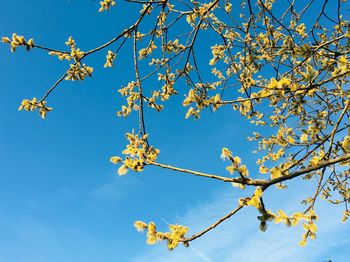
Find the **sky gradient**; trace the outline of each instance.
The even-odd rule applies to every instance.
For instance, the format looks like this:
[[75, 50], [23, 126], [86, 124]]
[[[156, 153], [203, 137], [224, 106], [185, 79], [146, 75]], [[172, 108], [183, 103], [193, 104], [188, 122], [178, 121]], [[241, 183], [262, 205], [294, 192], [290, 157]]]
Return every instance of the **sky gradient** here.
[[[349, 224], [340, 224], [342, 209], [322, 203], [317, 211], [320, 217], [318, 237], [304, 248], [297, 246], [303, 230], [271, 224], [265, 234], [259, 231], [256, 211], [252, 208], [245, 209], [231, 220], [191, 244], [188, 249], [181, 247], [169, 253], [164, 244], [149, 246], [145, 244], [145, 235], [137, 232], [132, 225], [135, 220], [155, 221], [161, 230], [166, 230], [168, 223], [178, 223], [190, 226], [190, 234], [202, 229], [230, 211], [242, 195], [238, 189], [222, 183], [148, 167], [141, 174], [129, 173], [124, 177], [116, 176], [116, 168], [109, 161], [109, 157], [120, 153], [126, 144], [123, 134], [135, 128], [135, 114], [127, 119], [117, 118], [116, 113], [123, 102], [117, 91], [120, 86], [133, 79], [133, 73], [130, 69], [130, 48], [120, 55], [114, 67], [110, 69], [103, 69], [105, 53], [100, 53], [86, 60], [94, 69], [94, 77], [81, 82], [65, 82], [48, 98], [48, 105], [54, 108], [43, 121], [36, 112], [17, 112], [18, 107], [23, 98], [41, 97], [65, 70], [68, 65], [35, 49], [28, 53], [20, 48], [13, 55], [7, 46], [1, 45], [0, 50], [0, 96], [2, 100], [0, 107], [0, 262], [131, 261], [135, 262], [150, 261], [255, 261], [263, 257], [265, 261], [348, 261], [350, 254]], [[222, 147], [229, 147], [248, 167], [253, 166], [257, 158], [251, 154], [255, 146], [245, 140], [252, 133], [251, 125], [236, 113], [224, 108], [214, 114], [206, 112], [199, 121], [184, 120], [186, 109], [180, 106], [183, 97], [176, 97], [167, 105], [162, 113], [146, 112], [147, 127], [152, 144], [161, 150], [159, 160], [165, 163], [213, 173], [225, 174], [225, 164], [219, 158]], [[118, 8], [124, 12], [113, 10], [107, 13], [98, 13], [98, 1], [66, 0], [52, 1], [43, 0], [3, 1], [0, 5], [0, 36], [9, 36], [15, 32], [46, 46], [64, 48], [64, 43], [71, 34], [83, 50], [91, 49], [109, 39], [131, 23], [138, 16], [138, 11], [123, 3], [118, 3]], [[296, 205], [310, 190], [310, 186], [296, 182], [288, 184], [291, 188], [282, 192], [271, 190], [268, 197], [269, 208], [273, 210], [280, 208], [292, 212], [297, 211]], [[207, 64], [205, 55], [202, 60]]]

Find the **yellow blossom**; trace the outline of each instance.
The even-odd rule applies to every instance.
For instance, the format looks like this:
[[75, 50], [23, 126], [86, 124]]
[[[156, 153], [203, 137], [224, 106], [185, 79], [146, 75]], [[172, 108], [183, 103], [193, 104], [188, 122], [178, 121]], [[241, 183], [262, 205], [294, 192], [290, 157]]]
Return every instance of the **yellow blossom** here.
[[121, 158], [116, 156], [112, 156], [110, 159], [110, 161], [114, 164], [120, 163], [122, 160]]
[[222, 152], [220, 157], [224, 160], [230, 158], [228, 157], [232, 156], [232, 152], [227, 148], [222, 148]]
[[99, 12], [107, 11], [109, 10], [111, 6], [115, 6], [116, 4], [117, 3], [113, 0], [102, 0], [104, 1], [100, 1], [100, 7]]
[[145, 222], [141, 221], [135, 221], [134, 223], [134, 227], [138, 230], [137, 231], [141, 232], [148, 228], [148, 226]]

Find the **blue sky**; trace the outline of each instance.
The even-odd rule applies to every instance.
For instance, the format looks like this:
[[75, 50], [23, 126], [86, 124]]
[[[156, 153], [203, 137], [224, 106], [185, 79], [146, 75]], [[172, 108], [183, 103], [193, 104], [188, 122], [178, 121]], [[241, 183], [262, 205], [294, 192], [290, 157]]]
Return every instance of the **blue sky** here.
[[[48, 105], [55, 108], [44, 121], [35, 113], [17, 112], [18, 107], [23, 98], [40, 97], [65, 70], [67, 65], [37, 50], [33, 50], [29, 53], [20, 49], [12, 55], [7, 46], [0, 46], [0, 96], [2, 100], [0, 107], [0, 262], [117, 261], [255, 261], [263, 256], [266, 261], [323, 261], [329, 259], [345, 262], [350, 253], [346, 246], [350, 245], [349, 226], [340, 224], [341, 212], [339, 208], [328, 209], [329, 205], [320, 204], [318, 212], [320, 217], [318, 238], [303, 248], [296, 246], [302, 232], [298, 229], [290, 229], [280, 225], [271, 225], [266, 233], [259, 232], [255, 209], [247, 209], [217, 229], [195, 242], [187, 249], [181, 247], [170, 253], [163, 244], [148, 247], [145, 243], [145, 236], [135, 231], [132, 225], [134, 220], [155, 221], [164, 231], [169, 223], [181, 223], [189, 226], [195, 232], [207, 226], [226, 213], [233, 207], [241, 195], [239, 190], [222, 183], [148, 167], [142, 174], [128, 173], [126, 177], [117, 177], [115, 167], [109, 163], [109, 156], [120, 153], [126, 142], [123, 134], [135, 127], [135, 116], [123, 120], [115, 116], [122, 102], [116, 89], [133, 79], [129, 58], [130, 48], [120, 55], [114, 68], [107, 70], [103, 68], [105, 52], [86, 60], [94, 69], [94, 77], [81, 82], [65, 82], [48, 98]], [[221, 147], [229, 147], [249, 166], [254, 166], [255, 158], [251, 153], [254, 147], [244, 139], [251, 134], [251, 125], [234, 112], [223, 109], [214, 114], [205, 113], [200, 121], [184, 120], [185, 109], [180, 107], [182, 97], [177, 97], [159, 114], [146, 111], [147, 125], [152, 143], [161, 150], [160, 162], [216, 173], [225, 174], [225, 164], [219, 158]], [[103, 14], [98, 13], [98, 1], [86, 1], [76, 0], [66, 1], [28, 0], [24, 1], [3, 1], [0, 6], [0, 34], [9, 36], [15, 32], [28, 38], [33, 37], [36, 42], [48, 46], [63, 48], [67, 38], [72, 35], [83, 50], [87, 50], [100, 44], [131, 23], [138, 13], [132, 5], [119, 4], [119, 8]], [[292, 212], [305, 194], [310, 191], [310, 186], [291, 182], [290, 190], [278, 193], [276, 198], [271, 191], [269, 205], [273, 209], [283, 208]]]

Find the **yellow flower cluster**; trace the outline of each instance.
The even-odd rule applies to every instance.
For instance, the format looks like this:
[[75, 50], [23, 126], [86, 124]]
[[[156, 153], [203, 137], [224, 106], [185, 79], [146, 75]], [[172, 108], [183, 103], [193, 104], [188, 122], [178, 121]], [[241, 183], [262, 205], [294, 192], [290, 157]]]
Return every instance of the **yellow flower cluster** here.
[[210, 60], [209, 65], [213, 66], [214, 65], [221, 59], [224, 58], [225, 46], [216, 44], [217, 45], [215, 45], [211, 47], [213, 58]]
[[252, 197], [247, 201], [246, 205], [251, 206], [253, 206], [260, 210], [261, 208], [261, 204], [260, 199], [262, 196], [263, 192], [261, 188], [262, 187], [257, 187]]
[[146, 164], [150, 163], [155, 161], [160, 151], [156, 149], [151, 146], [148, 146], [147, 141], [148, 135], [139, 136], [132, 131], [132, 133], [126, 133], [126, 137], [129, 143], [126, 147], [126, 149], [122, 151], [122, 154], [127, 155], [123, 161], [120, 157], [114, 156], [109, 159], [113, 164], [122, 163], [121, 167], [117, 170], [119, 175], [125, 175], [128, 171], [130, 169], [137, 172], [141, 172]]
[[190, 89], [188, 94], [184, 100], [182, 104], [184, 105], [182, 106], [186, 106], [192, 103], [200, 100], [200, 98], [193, 89]]
[[11, 40], [7, 37], [2, 37], [1, 40], [2, 43], [10, 44], [11, 48], [11, 52], [15, 52], [18, 46], [25, 46], [28, 51], [32, 48], [34, 48], [35, 47], [33, 38], [28, 40], [27, 42], [24, 37], [25, 36], [20, 36], [14, 33]]
[[225, 4], [225, 8], [224, 8], [226, 12], [229, 12], [227, 13], [232, 12], [232, 4], [228, 2]]
[[306, 82], [310, 82], [310, 81], [314, 80], [314, 79], [318, 74], [318, 73], [312, 66], [308, 64], [306, 67], [306, 68], [305, 72], [301, 72], [300, 74], [304, 77], [304, 81]]
[[343, 216], [341, 222], [344, 223], [347, 221], [350, 215], [350, 211], [349, 210], [345, 210], [343, 213]]
[[70, 54], [72, 58], [76, 61], [78, 61], [84, 56], [84, 52], [79, 49], [80, 48], [76, 49], [75, 50], [75, 46], [74, 49], [72, 46], [71, 54]]
[[154, 51], [157, 47], [154, 43], [154, 41], [152, 40], [147, 47], [140, 50], [139, 51], [139, 59], [145, 58], [153, 53], [153, 49]]
[[266, 8], [266, 9], [271, 10], [273, 6], [273, 3], [275, 3], [275, 0], [258, 0], [257, 3], [261, 5], [263, 4]]
[[289, 88], [290, 84], [291, 84], [291, 80], [287, 78], [283, 77], [278, 81], [274, 78], [272, 78], [267, 86], [268, 89], [276, 89]]
[[[264, 161], [260, 161], [260, 165], [261, 165], [259, 170], [261, 174], [265, 174], [269, 172], [270, 172], [270, 178], [272, 179], [276, 179], [289, 174], [289, 168], [296, 162], [294, 161], [289, 161], [282, 163], [281, 163], [277, 166], [275, 166], [269, 169], [263, 165]], [[280, 183], [276, 184], [276, 188], [283, 189], [287, 187]]]
[[23, 110], [23, 109], [27, 111], [34, 111], [35, 109], [39, 109], [39, 113], [43, 119], [45, 119], [47, 112], [51, 111], [52, 109], [51, 107], [47, 107], [46, 105], [46, 101], [39, 101], [39, 103], [35, 97], [31, 100], [27, 99], [24, 99], [19, 107], [19, 111]]
[[297, 212], [290, 216], [286, 215], [282, 210], [278, 210], [277, 214], [275, 216], [274, 222], [277, 223], [281, 223], [281, 222], [287, 225], [288, 226], [297, 226], [300, 221], [305, 221], [302, 226], [303, 226], [304, 231], [307, 231], [302, 235], [302, 239], [299, 243], [300, 246], [305, 246], [307, 241], [307, 238], [315, 239], [316, 237], [317, 226], [315, 225], [314, 220], [315, 222], [318, 218], [313, 209], [311, 209], [306, 213]]
[[66, 45], [71, 47], [72, 48], [76, 48], [76, 44], [75, 41], [71, 35], [65, 43]]
[[165, 51], [169, 53], [174, 52], [174, 53], [178, 53], [180, 51], [185, 49], [186, 47], [184, 45], [180, 44], [179, 43], [178, 39], [173, 40], [175, 41], [170, 40], [162, 47], [164, 51]]
[[341, 143], [342, 148], [343, 148], [346, 153], [350, 152], [350, 136], [345, 136], [342, 142]]
[[[193, 103], [195, 103], [196, 107], [195, 108], [191, 107], [188, 110], [185, 117], [186, 119], [190, 116], [194, 116], [195, 118], [199, 118], [199, 114], [201, 109], [211, 106], [215, 112], [221, 105], [222, 107], [222, 100], [219, 93], [211, 97], [207, 95], [203, 95], [200, 91], [198, 92], [202, 95], [198, 95], [194, 89], [190, 89], [188, 94], [183, 101], [183, 106], [187, 106]], [[219, 82], [209, 83], [205, 85], [206, 90], [207, 89], [214, 89], [220, 84], [220, 80]]]
[[186, 22], [193, 27], [195, 26], [195, 24], [197, 16], [195, 12], [193, 12], [191, 13], [186, 15]]
[[262, 164], [263, 165], [260, 165], [259, 169], [259, 173], [263, 174], [267, 174], [269, 171], [269, 169], [267, 167]]
[[277, 132], [276, 136], [275, 143], [281, 146], [293, 145], [295, 142], [294, 135], [295, 135], [291, 127], [280, 127]]
[[252, 110], [252, 102], [249, 100], [247, 100], [242, 102], [241, 101], [239, 109], [242, 116], [247, 116]]
[[298, 34], [303, 37], [305, 37], [308, 35], [305, 33], [306, 27], [304, 23], [302, 23], [298, 25], [295, 29]]
[[[237, 156], [233, 157], [232, 154], [232, 152], [227, 148], [222, 148], [222, 152], [220, 157], [224, 160], [228, 159], [229, 160], [231, 161], [231, 165], [227, 166], [226, 168], [227, 172], [228, 170], [232, 175], [235, 171], [239, 173], [241, 177], [247, 177], [249, 176], [249, 172], [246, 166], [246, 165], [241, 164], [241, 159]], [[241, 184], [233, 183], [232, 184], [233, 186], [237, 186], [243, 189], [245, 186]]]
[[57, 56], [59, 60], [62, 60], [60, 61], [66, 60], [70, 61], [72, 59], [70, 55], [70, 54], [62, 52], [55, 51], [51, 51], [50, 50], [49, 55], [53, 55]]
[[280, 177], [282, 176], [282, 172], [280, 168], [278, 167], [273, 167], [273, 169], [272, 167], [270, 171], [271, 175], [271, 179], [275, 179]]
[[300, 142], [305, 143], [308, 141], [308, 134], [306, 133], [302, 133], [300, 137]]
[[200, 117], [200, 110], [198, 108], [190, 107], [186, 113], [185, 118], [186, 119], [187, 119], [191, 116], [195, 119], [201, 118]]
[[[141, 14], [145, 12], [146, 15], [150, 15], [153, 9], [153, 7], [147, 4], [143, 4], [142, 10], [141, 8], [139, 11], [140, 15]], [[160, 16], [158, 22], [161, 23], [162, 19]], [[163, 15], [165, 16], [164, 13]]]
[[174, 225], [170, 224], [169, 227], [170, 232], [161, 232], [157, 231], [156, 226], [153, 222], [148, 223], [148, 224], [142, 221], [138, 221], [134, 222], [134, 227], [140, 232], [147, 230], [147, 238], [146, 243], [150, 245], [155, 244], [156, 242], [164, 240], [167, 241], [167, 246], [169, 250], [172, 250], [177, 247], [180, 241], [183, 241], [185, 235], [188, 231], [188, 227], [183, 226], [179, 225]]
[[109, 10], [111, 6], [115, 6], [116, 4], [117, 3], [113, 0], [102, 0], [104, 1], [100, 1], [100, 5], [99, 12], [107, 11]]
[[116, 54], [112, 51], [108, 50], [108, 52], [106, 58], [106, 62], [104, 66], [105, 68], [110, 67], [114, 66], [113, 65], [113, 63], [116, 58]]
[[163, 108], [165, 106], [161, 105], [160, 105], [156, 103], [156, 99], [154, 98], [158, 97], [160, 92], [153, 91], [153, 96], [148, 99], [148, 106], [155, 109], [158, 112], [160, 112]]
[[122, 106], [121, 110], [117, 112], [117, 115], [120, 116], [126, 117], [130, 114], [132, 109], [136, 111], [139, 110], [139, 106], [136, 102], [140, 100], [140, 93], [137, 89], [136, 86], [137, 88], [136, 82], [132, 81], [125, 86], [121, 87], [118, 91], [123, 97], [127, 97], [127, 106], [123, 105]]
[[216, 68], [214, 67], [211, 71], [211, 73], [217, 77], [217, 78], [221, 80], [225, 79], [225, 78], [222, 72]]
[[78, 48], [76, 48], [76, 44], [71, 35], [68, 40], [64, 43], [71, 48], [70, 54], [69, 52], [50, 51], [49, 54], [49, 55], [53, 55], [57, 56], [60, 60], [69, 60], [67, 61], [74, 60], [75, 62], [79, 62], [82, 57], [84, 56], [84, 52], [82, 51]]
[[335, 77], [339, 75], [350, 75], [350, 63], [345, 56], [340, 56], [337, 62], [337, 67], [335, 67], [332, 73], [332, 76]]
[[263, 207], [261, 200], [260, 200], [263, 194], [263, 191], [261, 187], [257, 187], [254, 192], [254, 194], [250, 197], [244, 198], [240, 198], [238, 201], [239, 205], [244, 206], [252, 206], [256, 208], [259, 212], [263, 214], [263, 217], [259, 218], [259, 217], [257, 218], [264, 222], [265, 224], [264, 228], [266, 225], [266, 221], [271, 219], [268, 217], [272, 217], [273, 215], [273, 213], [269, 211], [270, 212], [266, 212], [266, 211]]
[[196, 16], [203, 19], [204, 17], [204, 16], [208, 15], [209, 10], [210, 8], [212, 12], [215, 8], [219, 7], [218, 6], [218, 3], [216, 3], [214, 4], [215, 1], [212, 1], [208, 3], [199, 3], [201, 6], [197, 8], [194, 9]]
[[312, 166], [319, 164], [324, 158], [325, 154], [324, 150], [321, 149], [318, 153], [314, 153], [314, 155], [311, 159], [309, 163]]
[[71, 81], [78, 80], [83, 80], [87, 77], [85, 76], [92, 76], [93, 68], [90, 67], [85, 65], [85, 64], [76, 63], [74, 64], [70, 64], [70, 67], [67, 72], [67, 77], [66, 75], [65, 80], [73, 80]]
[[170, 72], [170, 70], [166, 70], [165, 74], [158, 73], [158, 81], [165, 81], [165, 84], [162, 86], [161, 91], [162, 92], [157, 91], [153, 92], [152, 98], [156, 99], [156, 98], [160, 97], [162, 101], [170, 100], [168, 99], [173, 95], [178, 94], [178, 93], [174, 88], [174, 84], [176, 80], [176, 74]]
[[81, 59], [84, 57], [85, 53], [78, 48], [77, 49], [75, 41], [72, 36], [71, 35], [65, 43], [65, 44], [71, 48], [70, 54], [69, 52], [65, 52], [53, 51], [49, 52], [49, 55], [53, 55], [57, 56], [60, 60], [67, 60], [69, 61], [73, 59], [74, 63], [70, 64], [70, 68], [66, 71], [67, 75], [64, 80], [83, 80], [88, 76], [92, 77], [93, 68], [81, 63]]

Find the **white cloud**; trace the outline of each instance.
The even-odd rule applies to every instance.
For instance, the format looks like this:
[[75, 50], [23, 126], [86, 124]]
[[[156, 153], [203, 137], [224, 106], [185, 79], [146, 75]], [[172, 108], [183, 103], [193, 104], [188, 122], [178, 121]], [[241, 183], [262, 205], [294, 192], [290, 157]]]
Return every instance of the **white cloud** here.
[[[320, 261], [327, 261], [337, 257], [337, 261], [346, 261], [346, 257], [350, 255], [350, 251], [343, 249], [339, 250], [339, 245], [350, 245], [350, 238], [347, 233], [350, 228], [348, 224], [340, 224], [341, 212], [341, 207], [330, 206], [321, 201], [317, 210], [320, 218], [317, 224], [319, 229], [316, 240], [310, 240], [305, 248], [297, 246], [303, 231], [300, 227], [288, 228], [284, 225], [270, 224], [268, 229], [265, 233], [258, 230], [257, 212], [253, 208], [249, 207], [242, 210], [238, 214], [215, 229], [191, 243], [189, 248], [179, 247], [173, 251], [169, 252], [164, 244], [146, 247], [145, 251], [130, 260], [134, 262], [152, 261], [157, 262], [186, 262], [201, 261], [205, 262], [214, 261], [233, 262], [238, 261], [253, 262], [262, 260], [270, 262], [279, 261], [296, 261], [301, 262]], [[180, 224], [188, 225], [192, 230], [189, 235], [203, 229], [234, 208], [237, 200], [232, 193], [232, 189], [218, 195], [213, 201], [190, 208], [183, 216], [176, 219]], [[291, 192], [286, 192], [287, 197], [272, 201], [271, 206], [278, 206], [286, 211], [293, 208], [301, 192], [306, 192], [299, 187], [299, 191]], [[295, 197], [290, 197], [290, 193], [296, 193]]]
[[126, 179], [123, 177], [118, 176], [114, 176], [111, 181], [110, 181], [99, 186], [91, 190], [88, 194], [91, 197], [95, 199], [105, 200], [112, 199], [114, 200], [123, 197], [131, 187], [135, 187], [139, 185], [139, 181], [138, 180], [134, 178], [129, 177], [131, 178]]

